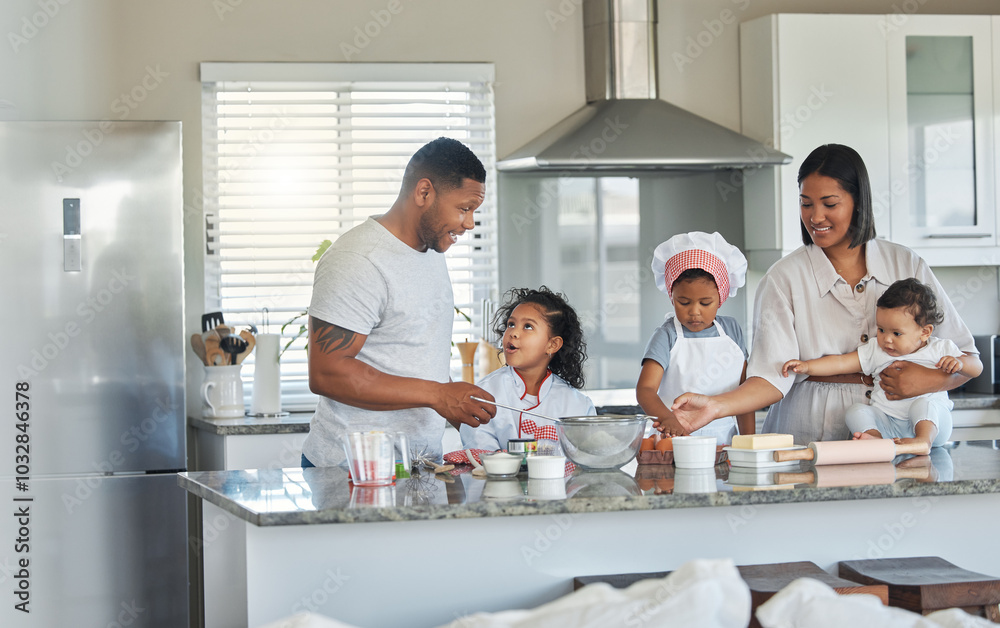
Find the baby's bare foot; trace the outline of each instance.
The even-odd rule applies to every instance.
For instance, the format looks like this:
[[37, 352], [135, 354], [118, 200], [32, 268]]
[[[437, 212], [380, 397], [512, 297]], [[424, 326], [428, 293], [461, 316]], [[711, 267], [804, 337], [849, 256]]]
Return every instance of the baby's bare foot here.
[[853, 432], [853, 439], [856, 440], [877, 439], [881, 439], [881, 435], [876, 431], [873, 435], [874, 430], [863, 432]]

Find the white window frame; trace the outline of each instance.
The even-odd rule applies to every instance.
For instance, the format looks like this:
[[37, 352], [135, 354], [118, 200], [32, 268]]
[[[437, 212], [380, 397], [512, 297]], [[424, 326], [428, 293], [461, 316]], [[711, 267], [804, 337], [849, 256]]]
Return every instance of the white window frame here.
[[[476, 228], [446, 253], [457, 308], [453, 341], [482, 337], [484, 301], [498, 297], [498, 260], [495, 156], [494, 65], [479, 63], [201, 63], [204, 213], [206, 222], [205, 311], [223, 311], [227, 324], [240, 328], [254, 324], [260, 332], [277, 333], [281, 325], [308, 307], [314, 263], [310, 258], [320, 243], [387, 209], [398, 192], [402, 172], [410, 156], [423, 144], [439, 136], [455, 137], [471, 147], [487, 171], [486, 199], [476, 213]], [[314, 410], [317, 397], [309, 392], [305, 337], [299, 337], [281, 358], [282, 411]], [[255, 361], [253, 353], [243, 362], [246, 402], [249, 410]], [[282, 347], [297, 333], [304, 317], [285, 328]], [[377, 109], [407, 104], [406, 119]], [[452, 377], [461, 378], [461, 364], [457, 350], [452, 351]], [[307, 160], [302, 168], [273, 165], [292, 158]], [[232, 98], [243, 89], [249, 94], [245, 102]], [[281, 180], [282, 172], [295, 174], [291, 183]], [[381, 158], [392, 165], [363, 165]], [[400, 91], [412, 101], [397, 100]], [[375, 152], [377, 144], [391, 149]]]

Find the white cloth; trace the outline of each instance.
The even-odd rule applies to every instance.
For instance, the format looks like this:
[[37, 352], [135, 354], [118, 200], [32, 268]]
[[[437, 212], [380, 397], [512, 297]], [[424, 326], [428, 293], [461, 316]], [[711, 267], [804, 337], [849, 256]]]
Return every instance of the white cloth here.
[[514, 610], [491, 613], [482, 612], [460, 618], [440, 628], [622, 628], [640, 626], [663, 626], [691, 628], [744, 628], [750, 621], [750, 591], [731, 560], [695, 560], [683, 565], [664, 578], [641, 580], [624, 589], [617, 589], [605, 583], [590, 584], [558, 599], [530, 610]]
[[[748, 266], [746, 258], [738, 248], [730, 244], [717, 231], [711, 234], [695, 231], [675, 235], [655, 248], [651, 265], [655, 282], [659, 290], [669, 295], [671, 286], [667, 285], [666, 274], [666, 264], [679, 253], [690, 250], [699, 250], [708, 252], [720, 260], [726, 268], [728, 288], [727, 294], [720, 294], [720, 302], [724, 302], [729, 297], [735, 296], [739, 287], [744, 285]], [[702, 269], [711, 272], [708, 268]]]
[[845, 422], [849, 432], [866, 432], [873, 429], [877, 430], [882, 438], [912, 438], [916, 436], [915, 429], [918, 422], [926, 420], [937, 426], [937, 432], [931, 443], [932, 447], [940, 447], [949, 441], [953, 427], [951, 411], [952, 404], [947, 397], [941, 398], [934, 395], [924, 395], [916, 398], [908, 410], [909, 415], [901, 419], [889, 415], [879, 408], [864, 404], [855, 404], [846, 409]]
[[[588, 396], [568, 384], [565, 380], [551, 373], [541, 384], [537, 404], [526, 395], [526, 388], [523, 380], [512, 366], [504, 366], [481, 379], [477, 385], [492, 394], [498, 403], [524, 409], [532, 409], [540, 414], [555, 418], [571, 416], [596, 415], [595, 405]], [[486, 424], [475, 428], [463, 423], [459, 430], [463, 446], [470, 449], [506, 449], [508, 439], [527, 438], [531, 435], [520, 435], [518, 430], [521, 419], [533, 421], [539, 426], [555, 424], [539, 417], [515, 412], [498, 407], [495, 417]]]
[[[923, 347], [909, 354], [896, 357], [890, 356], [879, 346], [876, 338], [872, 337], [869, 341], [858, 348], [858, 354], [863, 373], [874, 376], [875, 387], [871, 397], [871, 405], [896, 418], [905, 419], [910, 416], [911, 407], [918, 397], [898, 400], [889, 400], [880, 384], [882, 370], [897, 360], [911, 362], [930, 368], [935, 368], [940, 359], [946, 356], [961, 357], [962, 351], [949, 339], [931, 336]], [[953, 407], [946, 391], [937, 391], [924, 396], [944, 402], [950, 411]]]
[[876, 301], [889, 285], [898, 279], [913, 277], [933, 288], [944, 314], [944, 322], [936, 328], [937, 336], [950, 339], [965, 353], [978, 353], [971, 334], [927, 263], [906, 247], [876, 238], [865, 245], [867, 273], [858, 285], [864, 289], [861, 293], [840, 277], [821, 249], [813, 245], [803, 246], [775, 263], [760, 281], [755, 298], [754, 327], [747, 377], [762, 377], [785, 396], [769, 410], [762, 431], [793, 434], [796, 442], [845, 439], [848, 435], [843, 414], [852, 403], [864, 403], [866, 387], [859, 384], [830, 384], [805, 381], [806, 375], [785, 378], [781, 374], [781, 366], [790, 359], [814, 359], [825, 355], [850, 353], [863, 341], [861, 336], [876, 337]]
[[877, 596], [865, 594], [840, 595], [827, 585], [811, 578], [800, 578], [790, 583], [756, 610], [756, 616], [763, 628], [842, 628], [846, 626], [890, 628], [984, 628], [996, 625], [983, 618], [974, 617], [958, 609], [938, 611], [925, 616], [902, 609], [883, 605]]
[[[374, 219], [369, 219], [339, 237], [318, 262], [309, 312], [310, 316], [368, 337], [357, 358], [387, 374], [443, 382], [449, 381], [453, 308], [453, 293], [444, 255], [433, 251], [418, 252], [397, 238]], [[440, 458], [445, 419], [428, 407], [391, 411], [370, 411], [320, 397], [303, 448], [304, 455], [316, 466], [339, 465], [345, 458], [342, 441], [347, 431], [359, 429], [377, 429], [406, 432], [412, 450]]]
[[[744, 364], [744, 352], [735, 341], [726, 334], [721, 325], [712, 324], [718, 331], [718, 337], [685, 337], [683, 326], [675, 317], [673, 321], [677, 336], [671, 352], [670, 366], [665, 369], [657, 394], [669, 409], [677, 397], [686, 392], [714, 395], [730, 391], [739, 386]], [[736, 417], [730, 416], [717, 419], [692, 433], [692, 435], [716, 437], [717, 444], [729, 445], [737, 429]]]

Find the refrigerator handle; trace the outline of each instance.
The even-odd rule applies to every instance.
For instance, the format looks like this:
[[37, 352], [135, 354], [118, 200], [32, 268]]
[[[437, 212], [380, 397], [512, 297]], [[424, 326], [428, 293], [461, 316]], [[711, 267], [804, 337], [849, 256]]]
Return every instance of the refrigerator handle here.
[[63, 235], [64, 245], [64, 272], [80, 272], [82, 268], [82, 255], [81, 246], [82, 242], [80, 212], [80, 198], [63, 198], [63, 221], [64, 231]]

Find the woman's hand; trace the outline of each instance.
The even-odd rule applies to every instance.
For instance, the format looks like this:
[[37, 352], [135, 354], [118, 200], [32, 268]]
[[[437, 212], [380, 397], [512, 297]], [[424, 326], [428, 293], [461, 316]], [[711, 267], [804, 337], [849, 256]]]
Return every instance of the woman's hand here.
[[949, 375], [935, 368], [927, 368], [909, 361], [895, 361], [882, 371], [880, 380], [881, 386], [889, 400], [900, 400], [946, 389], [945, 383]]
[[709, 423], [719, 417], [717, 404], [711, 396], [692, 393], [684, 393], [675, 400], [671, 408], [677, 422], [686, 433], [690, 433]]

